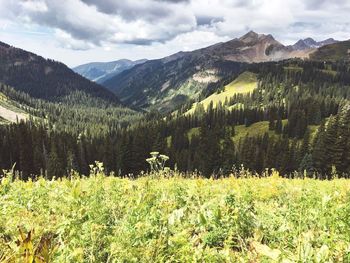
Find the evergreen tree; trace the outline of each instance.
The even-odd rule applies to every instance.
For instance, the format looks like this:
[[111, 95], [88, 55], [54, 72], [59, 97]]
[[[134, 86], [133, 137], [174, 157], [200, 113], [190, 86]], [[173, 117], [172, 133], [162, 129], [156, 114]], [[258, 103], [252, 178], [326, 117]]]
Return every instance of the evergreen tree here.
[[55, 144], [56, 143], [52, 143], [48, 161], [47, 174], [47, 178], [50, 179], [55, 178], [59, 178], [65, 176], [65, 172], [63, 166], [62, 161], [59, 156], [57, 152], [57, 148]]
[[223, 172], [224, 174], [228, 174], [229, 172], [235, 164], [236, 163], [235, 156], [235, 147], [231, 137], [231, 133], [230, 129], [226, 129], [225, 136], [222, 145], [222, 154], [221, 152], [222, 164]]

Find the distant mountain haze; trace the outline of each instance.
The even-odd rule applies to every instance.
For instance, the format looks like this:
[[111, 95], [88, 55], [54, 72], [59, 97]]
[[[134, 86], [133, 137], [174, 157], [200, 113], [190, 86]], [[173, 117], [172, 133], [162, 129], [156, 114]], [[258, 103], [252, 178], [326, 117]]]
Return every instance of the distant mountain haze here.
[[108, 79], [117, 75], [125, 70], [129, 69], [138, 64], [144, 63], [148, 60], [144, 59], [133, 61], [126, 59], [122, 59], [117, 61], [107, 62], [94, 62], [81, 65], [73, 68], [74, 71], [79, 74], [90, 80], [98, 83], [102, 83]]
[[320, 41], [318, 42], [311, 38], [305, 38], [307, 39], [302, 39], [296, 42], [293, 46], [289, 46], [295, 50], [304, 50], [312, 48], [319, 48], [325, 45], [333, 44], [338, 42], [339, 41], [335, 40], [332, 38], [327, 39], [323, 41]]

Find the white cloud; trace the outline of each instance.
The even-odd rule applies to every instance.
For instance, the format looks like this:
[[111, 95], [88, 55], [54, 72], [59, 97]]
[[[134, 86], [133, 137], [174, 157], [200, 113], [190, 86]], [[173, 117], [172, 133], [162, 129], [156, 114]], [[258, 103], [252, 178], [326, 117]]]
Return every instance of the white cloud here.
[[48, 7], [44, 1], [25, 1], [23, 2], [19, 2], [19, 5], [22, 6], [23, 9], [26, 10], [33, 12], [46, 12], [48, 11]]
[[[313, 37], [317, 40], [333, 37], [341, 40], [350, 38], [349, 30], [350, 26], [350, 0], [344, 0], [181, 0], [103, 0], [0, 0], [0, 38], [5, 34], [25, 49], [29, 42], [19, 41], [22, 32], [22, 39], [27, 38], [30, 32], [39, 34], [42, 29], [46, 37], [50, 33], [50, 56], [64, 61], [72, 65], [90, 60], [112, 60], [123, 57], [130, 58], [158, 58], [182, 50], [192, 50], [240, 36], [249, 30], [253, 30], [262, 33], [271, 33], [280, 41], [287, 44], [293, 43], [301, 38]], [[32, 45], [37, 45], [37, 49], [46, 54], [42, 39], [37, 37], [31, 37]], [[0, 39], [5, 43], [8, 39]]]

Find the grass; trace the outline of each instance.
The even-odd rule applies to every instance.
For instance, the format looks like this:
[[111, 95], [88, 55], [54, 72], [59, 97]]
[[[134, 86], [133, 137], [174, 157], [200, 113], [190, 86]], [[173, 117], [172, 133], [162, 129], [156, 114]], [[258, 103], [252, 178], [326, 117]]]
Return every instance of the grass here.
[[[253, 124], [247, 127], [244, 125], [239, 125], [235, 126], [235, 136], [232, 137], [232, 140], [236, 143], [238, 143], [240, 139], [246, 137], [246, 136], [255, 137], [264, 135], [267, 132], [271, 136], [276, 136], [276, 135], [275, 131], [273, 131], [269, 130], [269, 122], [267, 121], [262, 121]], [[187, 133], [188, 138], [191, 142], [192, 137], [195, 136], [199, 136], [200, 132], [200, 128], [199, 127], [195, 127], [188, 130]], [[316, 135], [319, 125], [309, 125], [308, 128], [312, 138]], [[171, 145], [171, 136], [170, 136], [165, 139], [169, 148]], [[283, 126], [287, 124], [288, 120], [286, 119], [282, 121]]]
[[[54, 181], [48, 181], [41, 178], [35, 182], [11, 181], [7, 178], [2, 179], [0, 186], [0, 262], [25, 262], [23, 251], [27, 248], [27, 256], [51, 258], [51, 262], [349, 262], [350, 258], [350, 181], [343, 179], [337, 179], [330, 181], [321, 181], [310, 179], [281, 179], [275, 171], [271, 177], [251, 178], [249, 172], [241, 171], [242, 180], [232, 177], [217, 180], [196, 178], [186, 179], [175, 173], [168, 179], [161, 175], [155, 175], [134, 180], [106, 177], [101, 172], [88, 178], [76, 177]], [[19, 225], [23, 232], [17, 244]], [[29, 236], [24, 235], [32, 229]]]
[[199, 102], [193, 104], [191, 109], [185, 113], [186, 115], [194, 113], [195, 109], [199, 103], [203, 105], [204, 109], [206, 110], [210, 103], [214, 103], [213, 104], [214, 109], [220, 102], [223, 104], [227, 98], [228, 100], [236, 94], [245, 94], [251, 92], [257, 88], [257, 78], [256, 74], [249, 72], [245, 72], [240, 75], [232, 82], [225, 86], [223, 91], [219, 93], [215, 93], [209, 96], [203, 100]]
[[[237, 142], [242, 138], [246, 137], [247, 136], [254, 137], [261, 136], [268, 132], [270, 136], [272, 136], [276, 135], [275, 131], [270, 131], [269, 128], [269, 122], [267, 121], [262, 121], [253, 124], [247, 127], [245, 125], [241, 125], [235, 126], [235, 136], [234, 136], [232, 141]], [[288, 120], [282, 120], [282, 124], [285, 125], [287, 124]]]
[[322, 69], [324, 70], [319, 70], [322, 72], [326, 74], [328, 74], [334, 77], [338, 75], [339, 73], [337, 71], [326, 69]]
[[301, 72], [303, 71], [303, 68], [298, 66], [290, 65], [292, 66], [286, 66], [285, 65], [284, 70], [288, 71]]

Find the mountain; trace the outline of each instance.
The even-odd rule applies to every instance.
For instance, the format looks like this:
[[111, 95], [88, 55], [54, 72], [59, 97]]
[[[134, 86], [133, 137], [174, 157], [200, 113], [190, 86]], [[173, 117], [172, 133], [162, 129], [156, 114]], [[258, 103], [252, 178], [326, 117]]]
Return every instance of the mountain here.
[[129, 69], [138, 64], [144, 63], [148, 60], [144, 59], [133, 61], [126, 59], [119, 60], [110, 62], [94, 62], [81, 65], [73, 68], [72, 70], [90, 80], [98, 83], [102, 83], [108, 79], [117, 75], [125, 70]]
[[[83, 136], [97, 137], [108, 133], [112, 130], [136, 122], [142, 115], [122, 105], [116, 95], [107, 89], [77, 74], [63, 64], [52, 60], [48, 60], [29, 52], [8, 45], [0, 41], [0, 129], [7, 129], [2, 126], [12, 123], [17, 123], [22, 120], [28, 121], [28, 125], [33, 125], [48, 130], [48, 134], [56, 133], [72, 135], [75, 141]], [[27, 143], [28, 147], [32, 147], [31, 137], [20, 137]], [[51, 147], [47, 146], [45, 151]]]
[[323, 61], [337, 61], [341, 60], [346, 61], [350, 61], [350, 40], [346, 41], [343, 41], [320, 47], [320, 48], [310, 55], [310, 59], [314, 60]]
[[319, 48], [325, 45], [333, 44], [338, 42], [338, 41], [332, 38], [327, 39], [323, 41], [320, 41], [318, 42], [311, 38], [307, 38], [305, 39], [301, 39], [294, 44], [295, 45], [289, 46], [294, 50], [305, 50], [315, 48]]
[[92, 97], [101, 99], [107, 102], [112, 103], [119, 104], [118, 98], [111, 92], [105, 88], [85, 78], [74, 72], [62, 63], [47, 59], [27, 51], [13, 47], [7, 44], [0, 42], [0, 82], [12, 87], [18, 91], [26, 93], [32, 97], [52, 101], [61, 101], [73, 94], [77, 93]]
[[[312, 50], [294, 50], [281, 44], [270, 35], [258, 34], [252, 31], [250, 31], [242, 37], [190, 52], [180, 52], [164, 58], [156, 60], [151, 60], [125, 71], [101, 83], [116, 94], [125, 104], [147, 109], [153, 108], [163, 111], [171, 110], [177, 106], [191, 99], [196, 99], [211, 86], [216, 85], [222, 80], [225, 74], [230, 74], [234, 77], [241, 73], [246, 63], [252, 63], [272, 61], [277, 61], [297, 57], [306, 58]], [[225, 71], [229, 63], [232, 70], [228, 73]]]

